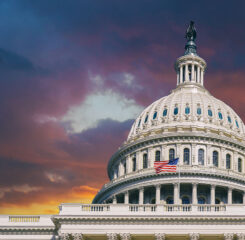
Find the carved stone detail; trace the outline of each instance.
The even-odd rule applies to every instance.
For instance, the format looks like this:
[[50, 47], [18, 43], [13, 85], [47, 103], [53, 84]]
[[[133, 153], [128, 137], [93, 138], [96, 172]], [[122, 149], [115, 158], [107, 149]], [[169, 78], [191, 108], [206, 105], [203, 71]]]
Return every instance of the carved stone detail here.
[[245, 234], [243, 233], [238, 233], [237, 236], [237, 240], [245, 240]]
[[155, 240], [165, 240], [165, 234], [163, 233], [155, 233]]
[[118, 238], [117, 239], [117, 234], [115, 233], [107, 233], [107, 239], [110, 240], [117, 240]]
[[199, 234], [197, 233], [191, 233], [189, 234], [190, 240], [198, 240], [199, 238]]
[[234, 234], [232, 233], [225, 233], [224, 236], [224, 240], [233, 240], [234, 236]]
[[67, 233], [62, 233], [60, 236], [60, 240], [68, 240], [69, 238], [69, 234]]
[[72, 234], [74, 240], [83, 240], [84, 239], [82, 234], [78, 233], [74, 233], [76, 234]]
[[121, 233], [120, 235], [120, 239], [123, 240], [130, 240], [131, 239], [131, 235], [128, 233]]

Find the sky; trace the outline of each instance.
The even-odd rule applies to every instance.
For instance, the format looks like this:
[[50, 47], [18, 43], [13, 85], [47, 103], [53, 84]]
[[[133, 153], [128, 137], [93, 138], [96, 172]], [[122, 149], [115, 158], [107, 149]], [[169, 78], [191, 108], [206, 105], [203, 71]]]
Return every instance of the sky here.
[[245, 13], [245, 1], [229, 1], [191, 0], [187, 1], [165, 0], [65, 0], [0, 0], [0, 214], [57, 214], [59, 203], [67, 202], [90, 203], [97, 192], [108, 180], [106, 168], [110, 157], [126, 139], [133, 121], [143, 109], [154, 101], [168, 94], [176, 85], [175, 60], [184, 53], [185, 40], [184, 35], [190, 20], [194, 20], [197, 31], [196, 41], [198, 54], [205, 59], [208, 65], [205, 76], [205, 87], [215, 96], [229, 105], [245, 120]]

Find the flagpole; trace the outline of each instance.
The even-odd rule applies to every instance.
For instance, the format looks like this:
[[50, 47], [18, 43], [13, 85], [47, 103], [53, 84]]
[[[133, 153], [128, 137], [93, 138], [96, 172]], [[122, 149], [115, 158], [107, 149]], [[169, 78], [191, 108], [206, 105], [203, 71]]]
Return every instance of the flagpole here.
[[179, 174], [178, 179], [179, 180], [178, 182], [179, 188], [178, 186], [179, 190], [179, 194], [178, 199], [179, 199], [178, 202], [180, 205], [180, 160], [178, 155], [178, 164], [179, 172], [178, 176]]

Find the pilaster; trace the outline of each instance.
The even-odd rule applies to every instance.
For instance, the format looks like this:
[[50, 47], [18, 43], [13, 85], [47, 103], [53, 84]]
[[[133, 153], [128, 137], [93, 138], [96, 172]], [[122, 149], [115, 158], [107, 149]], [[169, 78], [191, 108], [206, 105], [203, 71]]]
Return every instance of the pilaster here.
[[156, 204], [160, 204], [160, 195], [161, 185], [156, 185]]
[[139, 190], [139, 204], [144, 204], [144, 189], [142, 186]]
[[211, 205], [214, 205], [215, 203], [215, 185], [211, 185], [210, 189], [211, 187], [210, 192], [210, 201]]
[[192, 185], [192, 204], [197, 204], [197, 185], [198, 184], [194, 183]]

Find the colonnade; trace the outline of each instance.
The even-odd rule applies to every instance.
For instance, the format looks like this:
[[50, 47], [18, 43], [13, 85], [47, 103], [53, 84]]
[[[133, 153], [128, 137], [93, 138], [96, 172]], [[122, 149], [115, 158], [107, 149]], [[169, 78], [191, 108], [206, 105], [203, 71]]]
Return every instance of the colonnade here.
[[[145, 203], [144, 198], [145, 197], [144, 193], [145, 189], [153, 188], [155, 192], [155, 204], [167, 203], [170, 204], [182, 204], [181, 200], [184, 201], [181, 198], [181, 189], [180, 189], [182, 184], [190, 185], [192, 185], [192, 191], [190, 195], [190, 202], [188, 203], [182, 203], [185, 204], [210, 204], [212, 205], [221, 203], [222, 202], [217, 203], [216, 200], [216, 185], [208, 185], [193, 183], [181, 183], [181, 184], [177, 183], [173, 183], [173, 188], [172, 195], [173, 201], [172, 203], [166, 202], [166, 197], [163, 202], [162, 200], [161, 202], [161, 190], [163, 185], [164, 187], [164, 184], [158, 184], [153, 186], [141, 187], [136, 189], [130, 190], [128, 190], [122, 193], [116, 194], [118, 195], [113, 195], [112, 200], [112, 204], [117, 204], [117, 196], [122, 195], [123, 193], [124, 199], [124, 204], [128, 204], [132, 202], [129, 201], [130, 197], [130, 193], [137, 192], [138, 192], [138, 200], [136, 204], [140, 204], [140, 205]], [[242, 196], [241, 194], [242, 199], [240, 203], [241, 203], [245, 204], [245, 192], [228, 187], [217, 186], [227, 190], [227, 195], [226, 200], [224, 203], [228, 204], [232, 204], [233, 202], [233, 190], [236, 190], [237, 192], [241, 192]], [[198, 194], [198, 185], [203, 186], [209, 186], [210, 191], [209, 194], [209, 201], [203, 202], [199, 202], [198, 199], [199, 195]]]

